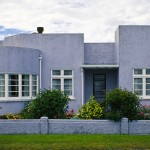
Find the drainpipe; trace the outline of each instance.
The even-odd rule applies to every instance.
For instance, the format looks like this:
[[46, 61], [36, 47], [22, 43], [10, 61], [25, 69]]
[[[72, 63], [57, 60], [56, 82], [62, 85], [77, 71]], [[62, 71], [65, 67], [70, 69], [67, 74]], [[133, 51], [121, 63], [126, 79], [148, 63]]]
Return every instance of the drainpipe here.
[[41, 91], [42, 83], [42, 55], [39, 55], [40, 66], [39, 70], [40, 68], [40, 84], [39, 87]]
[[81, 74], [82, 86], [82, 106], [84, 103], [84, 70], [85, 69], [81, 68]]

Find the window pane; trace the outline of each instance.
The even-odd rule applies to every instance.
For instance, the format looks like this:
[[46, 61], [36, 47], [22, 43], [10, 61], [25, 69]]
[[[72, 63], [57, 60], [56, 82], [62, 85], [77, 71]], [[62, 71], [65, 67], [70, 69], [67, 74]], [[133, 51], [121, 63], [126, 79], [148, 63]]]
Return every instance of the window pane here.
[[29, 92], [22, 92], [22, 96], [29, 96]]
[[72, 94], [72, 90], [64, 90], [64, 93], [69, 96], [73, 95]]
[[37, 90], [37, 87], [36, 86], [32, 86], [32, 90], [35, 91]]
[[17, 92], [9, 92], [9, 97], [18, 97], [19, 95], [19, 93]]
[[19, 85], [18, 87], [19, 79], [18, 81], [19, 77], [18, 75], [9, 75], [9, 76], [8, 80], [9, 78], [8, 87], [9, 92], [7, 93], [9, 93], [8, 96], [11, 97], [18, 97], [19, 95]]
[[17, 86], [9, 86], [8, 88], [9, 92], [14, 91], [19, 91], [19, 87]]
[[134, 74], [137, 75], [142, 75], [142, 69], [134, 69]]
[[150, 95], [150, 90], [146, 90], [146, 95]]
[[142, 84], [134, 84], [134, 89], [142, 89], [142, 87], [143, 89]]
[[134, 83], [141, 83], [142, 84], [143, 83], [142, 78], [134, 78]]
[[5, 79], [5, 75], [1, 74], [0, 75], [0, 80], [4, 80]]
[[37, 93], [36, 91], [32, 91], [32, 96], [35, 97]]
[[72, 75], [72, 70], [64, 70], [64, 75]]
[[64, 92], [68, 95], [72, 95], [72, 79], [64, 79]]
[[18, 80], [18, 75], [9, 75], [9, 80]]
[[32, 81], [37, 80], [37, 75], [32, 75]]
[[3, 92], [5, 91], [5, 86], [0, 86], [0, 91], [4, 91]]
[[0, 97], [5, 97], [5, 92], [0, 92]]
[[59, 70], [52, 70], [52, 75], [61, 75], [61, 71]]
[[146, 78], [146, 83], [150, 83], [150, 78]]
[[5, 80], [0, 80], [0, 85], [5, 85]]
[[57, 90], [61, 90], [61, 80], [59, 79], [53, 79], [52, 82], [52, 89]]
[[29, 91], [29, 86], [22, 86], [22, 91]]
[[30, 89], [29, 80], [29, 75], [22, 75], [22, 96], [29, 96], [29, 90], [30, 92], [29, 87]]
[[38, 83], [37, 79], [37, 75], [32, 75], [32, 95], [34, 98], [37, 94], [37, 81]]
[[37, 81], [32, 81], [32, 85], [37, 85]]
[[29, 75], [22, 75], [22, 80], [29, 80]]
[[150, 75], [150, 69], [146, 69], [146, 74], [149, 75]]

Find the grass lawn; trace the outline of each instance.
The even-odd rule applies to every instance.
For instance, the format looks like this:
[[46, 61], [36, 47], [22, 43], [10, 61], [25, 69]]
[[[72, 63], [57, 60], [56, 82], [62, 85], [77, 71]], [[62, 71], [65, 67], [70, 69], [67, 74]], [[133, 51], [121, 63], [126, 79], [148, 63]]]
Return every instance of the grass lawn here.
[[110, 150], [115, 149], [150, 149], [150, 135], [91, 135], [87, 134], [80, 135], [77, 134], [73, 135], [0, 135], [0, 150], [97, 150], [106, 149]]

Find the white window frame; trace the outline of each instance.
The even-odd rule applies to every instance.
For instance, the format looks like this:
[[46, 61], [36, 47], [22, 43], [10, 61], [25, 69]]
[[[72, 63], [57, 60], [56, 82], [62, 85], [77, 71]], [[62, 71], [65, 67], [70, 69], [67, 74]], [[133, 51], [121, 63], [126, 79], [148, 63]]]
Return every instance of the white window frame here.
[[[37, 88], [37, 95], [39, 90], [39, 89], [38, 85], [39, 87], [38, 79], [38, 75], [36, 74], [22, 74], [12, 73], [8, 74], [4, 73], [0, 73], [0, 74], [4, 74], [5, 78], [5, 97], [0, 97], [0, 101], [28, 101], [32, 99], [33, 98], [34, 98], [32, 95], [32, 75], [36, 75], [37, 77], [37, 86], [36, 84]], [[12, 74], [17, 75], [18, 75], [18, 79], [19, 83], [18, 82], [19, 89], [19, 93], [18, 97], [9, 97], [8, 90], [9, 85], [8, 84], [9, 79], [9, 75], [14, 75]], [[22, 75], [29, 75], [29, 96], [22, 96]]]
[[[150, 99], [150, 95], [146, 95], [146, 78], [150, 78], [150, 75], [147, 75], [146, 73], [146, 69], [150, 69], [148, 68], [144, 69], [138, 68], [134, 68], [133, 71], [133, 93], [134, 91], [134, 79], [137, 78], [142, 78], [143, 82], [142, 89], [143, 87], [143, 95], [140, 95], [140, 98], [146, 99]], [[135, 75], [134, 72], [135, 69], [141, 69], [142, 70], [142, 74], [139, 74]]]
[[[60, 79], [61, 81], [61, 91], [64, 91], [64, 79], [72, 79], [72, 95], [69, 95], [70, 100], [71, 99], [75, 99], [74, 96], [74, 71], [70, 69], [63, 69], [65, 70], [58, 69], [54, 69], [52, 70], [51, 71], [51, 90], [52, 88], [52, 80], [55, 79]], [[64, 75], [64, 71], [66, 70], [71, 70], [72, 71], [72, 75]], [[53, 75], [53, 71], [56, 70], [60, 70], [60, 75]]]

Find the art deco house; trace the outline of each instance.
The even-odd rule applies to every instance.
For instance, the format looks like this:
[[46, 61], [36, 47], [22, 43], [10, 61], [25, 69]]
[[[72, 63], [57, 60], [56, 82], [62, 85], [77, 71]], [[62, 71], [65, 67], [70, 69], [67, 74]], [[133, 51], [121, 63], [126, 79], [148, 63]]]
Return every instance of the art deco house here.
[[115, 36], [115, 43], [84, 43], [84, 34], [45, 34], [41, 32], [39, 27], [39, 33], [29, 34], [20, 34], [8, 37], [0, 42], [0, 114], [11, 112], [17, 113], [22, 110], [27, 103], [38, 93], [40, 89], [48, 88], [56, 89], [60, 89], [66, 93], [71, 99], [68, 108], [76, 110], [89, 99], [90, 96], [94, 95], [97, 100], [100, 101], [104, 98], [105, 92], [118, 87], [125, 88], [134, 92], [139, 92], [141, 96], [141, 103], [146, 104], [150, 104], [150, 26], [128, 26], [120, 25], [116, 31]]

